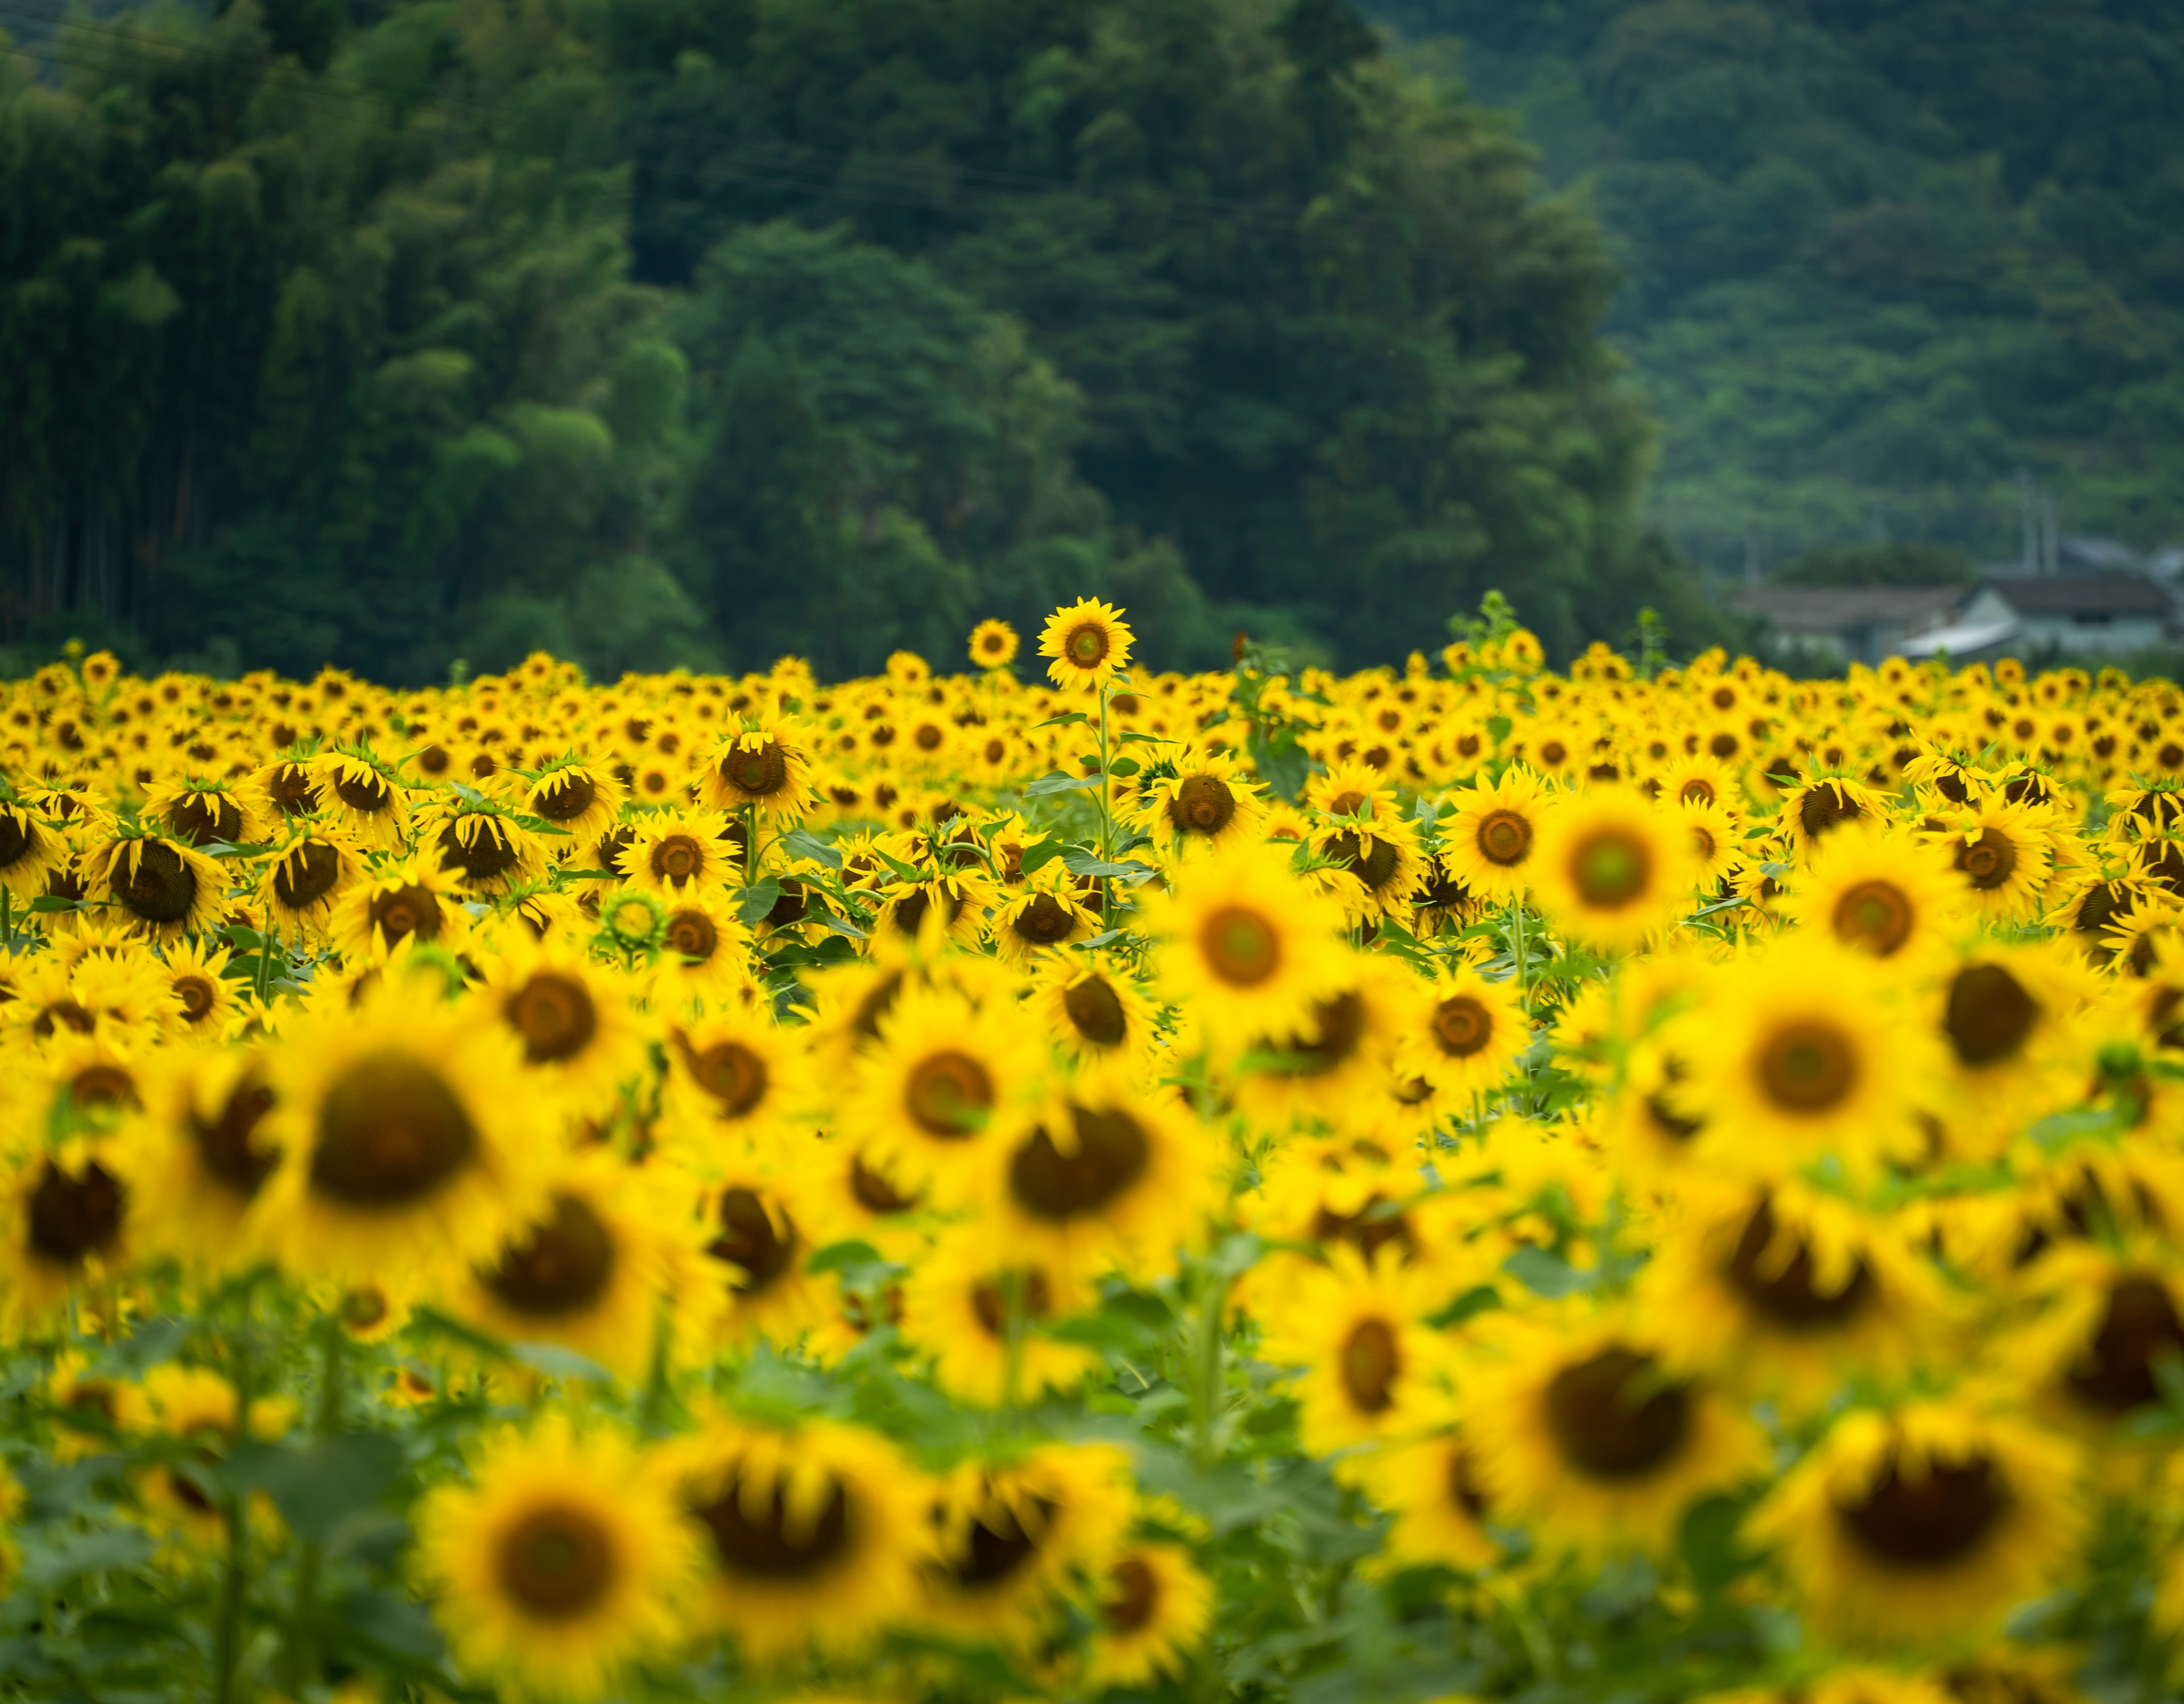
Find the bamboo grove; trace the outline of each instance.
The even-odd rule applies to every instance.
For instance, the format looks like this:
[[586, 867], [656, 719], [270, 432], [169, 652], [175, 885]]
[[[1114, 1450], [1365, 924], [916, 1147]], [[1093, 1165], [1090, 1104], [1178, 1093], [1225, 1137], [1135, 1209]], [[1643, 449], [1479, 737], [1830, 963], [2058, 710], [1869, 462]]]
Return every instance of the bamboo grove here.
[[2184, 1618], [2184, 693], [2163, 681], [1905, 664], [1799, 682], [1745, 659], [1585, 654], [1563, 674], [1494, 599], [1438, 656], [1339, 678], [1240, 644], [1232, 672], [1134, 671], [1126, 612], [1089, 600], [1056, 610], [1020, 671], [1017, 634], [989, 621], [955, 676], [899, 652], [881, 676], [827, 684], [793, 657], [763, 675], [582, 677], [549, 656], [448, 689], [395, 693], [346, 675], [131, 677], [104, 653], [47, 668], [0, 700], [0, 1432], [7, 1541], [0, 1686], [30, 1698], [821, 1700], [1652, 1698], [1979, 1704], [2170, 1696]]

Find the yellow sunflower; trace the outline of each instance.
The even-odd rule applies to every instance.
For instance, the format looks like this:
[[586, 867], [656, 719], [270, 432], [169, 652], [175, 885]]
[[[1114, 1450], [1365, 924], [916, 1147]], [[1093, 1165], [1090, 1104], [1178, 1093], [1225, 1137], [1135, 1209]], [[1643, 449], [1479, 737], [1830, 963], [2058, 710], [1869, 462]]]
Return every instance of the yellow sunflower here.
[[172, 837], [196, 849], [214, 842], [240, 845], [263, 840], [269, 832], [268, 810], [252, 784], [227, 779], [209, 780], [194, 776], [167, 779], [146, 788], [139, 816], [159, 822]]
[[322, 808], [332, 814], [338, 826], [366, 845], [389, 850], [402, 848], [408, 840], [409, 806], [407, 792], [370, 759], [348, 752], [333, 752], [315, 758], [310, 768]]
[[381, 983], [355, 1004], [332, 1005], [296, 1025], [268, 1055], [265, 1081], [275, 1101], [253, 1136], [281, 1159], [252, 1206], [253, 1232], [293, 1272], [342, 1279], [485, 1260], [543, 1206], [545, 1175], [561, 1143], [560, 1122], [521, 1067], [515, 1039], [431, 995], [415, 980]]
[[1858, 1643], [1926, 1644], [1970, 1639], [1992, 1629], [2012, 1607], [2042, 1593], [2069, 1568], [2088, 1524], [2080, 1493], [2081, 1460], [2073, 1446], [2020, 1419], [1961, 1400], [1923, 1400], [1889, 1411], [1861, 1410], [1845, 1415], [1747, 1519], [1750, 1536], [1778, 1550], [1801, 1607], [1823, 1631]]
[[1631, 949], [1673, 925], [1690, 903], [1697, 867], [1689, 842], [1657, 808], [1635, 792], [1604, 787], [1562, 797], [1543, 813], [1535, 848], [1525, 868], [1541, 908], [1558, 930], [1598, 948]]
[[[1070, 1391], [1101, 1365], [1095, 1350], [1048, 1335], [1045, 1328], [1090, 1306], [1097, 1297], [1083, 1279], [1048, 1263], [1014, 1264], [994, 1248], [974, 1221], [944, 1234], [916, 1263], [902, 1284], [899, 1328], [911, 1350], [931, 1359], [934, 1382], [954, 1400], [985, 1407], [1035, 1400], [1047, 1391]], [[1012, 1316], [1017, 1341], [1010, 1342]]]
[[1498, 1517], [1529, 1527], [1540, 1545], [1592, 1557], [1629, 1548], [1661, 1555], [1673, 1543], [1683, 1513], [1691, 1504], [1761, 1474], [1768, 1463], [1764, 1439], [1749, 1418], [1709, 1382], [1674, 1373], [1658, 1337], [1638, 1322], [1575, 1302], [1492, 1317], [1481, 1331], [1482, 1350], [1460, 1381], [1463, 1427], [1474, 1446], [1479, 1483]]
[[612, 1691], [632, 1666], [671, 1655], [682, 1632], [682, 1610], [697, 1580], [701, 1547], [663, 1482], [624, 1436], [603, 1426], [580, 1432], [563, 1416], [553, 1413], [524, 1434], [510, 1428], [489, 1438], [476, 1454], [470, 1485], [443, 1484], [427, 1494], [418, 1512], [418, 1567], [460, 1666], [482, 1680], [506, 1682], [526, 1696], [592, 1700]]
[[816, 1420], [777, 1429], [713, 1417], [694, 1434], [664, 1447], [662, 1467], [685, 1518], [697, 1534], [703, 1558], [694, 1615], [700, 1625], [733, 1638], [749, 1661], [777, 1664], [815, 1646], [842, 1658], [854, 1657], [889, 1626], [910, 1620], [918, 1605], [922, 1568], [937, 1554], [930, 1484], [885, 1437], [873, 1431]]
[[2052, 863], [2048, 813], [2030, 806], [2006, 803], [1999, 799], [1984, 799], [1947, 819], [1946, 829], [1928, 837], [1947, 856], [1970, 905], [1989, 922], [2028, 918], [2038, 911]]
[[501, 954], [482, 958], [482, 984], [474, 996], [492, 1021], [505, 1027], [519, 1040], [524, 1061], [575, 1113], [597, 1113], [613, 1103], [623, 1086], [648, 1069], [648, 1037], [632, 1010], [627, 988], [578, 947], [532, 942], [526, 931], [517, 930]]
[[805, 732], [789, 722], [747, 728], [725, 734], [703, 763], [699, 783], [703, 802], [710, 809], [727, 813], [749, 806], [777, 821], [791, 823], [806, 815], [811, 805], [811, 763]]
[[1058, 859], [1036, 870], [1014, 894], [1002, 900], [989, 923], [996, 954], [1006, 963], [1025, 969], [1044, 952], [1070, 947], [1099, 932], [1101, 922], [1098, 911], [1088, 908], [1078, 897], [1076, 880]]
[[1338, 906], [1301, 887], [1279, 849], [1253, 847], [1210, 855], [1178, 877], [1174, 891], [1150, 899], [1145, 909], [1145, 928], [1162, 940], [1155, 959], [1163, 995], [1191, 1011], [1216, 1044], [1229, 1050], [1248, 1044], [1256, 1036], [1295, 1032], [1312, 1021], [1312, 1004], [1340, 982], [1345, 966], [1338, 949], [1343, 919]]
[[952, 1633], [1022, 1648], [1037, 1637], [1056, 1599], [1079, 1573], [1100, 1578], [1117, 1556], [1130, 1519], [1133, 1493], [1126, 1455], [1114, 1445], [1050, 1444], [1035, 1447], [1009, 1464], [965, 1462], [947, 1477], [939, 1500], [939, 1556], [925, 1568], [922, 1618]]
[[67, 842], [21, 804], [10, 802], [0, 805], [0, 888], [26, 904], [46, 894], [50, 877], [65, 866], [70, 855]]
[[1213, 1618], [1216, 1595], [1211, 1583], [1193, 1563], [1187, 1551], [1171, 1543], [1133, 1542], [1109, 1563], [1097, 1606], [1098, 1620], [1084, 1657], [1084, 1681], [1089, 1688], [1145, 1687], [1183, 1675], [1190, 1653], [1204, 1643]]
[[1443, 1430], [1391, 1444], [1365, 1460], [1361, 1476], [1373, 1499], [1395, 1517], [1386, 1540], [1386, 1557], [1392, 1563], [1415, 1566], [1440, 1566], [1471, 1573], [1493, 1568], [1503, 1552], [1489, 1529], [1489, 1522], [1505, 1526], [1487, 1500], [1473, 1447], [1460, 1431]]
[[138, 1156], [142, 1173], [138, 1226], [147, 1250], [174, 1258], [187, 1267], [211, 1273], [232, 1269], [255, 1257], [248, 1211], [279, 1159], [265, 1144], [261, 1130], [273, 1102], [259, 1049], [225, 1050], [170, 1050], [147, 1075]]
[[738, 848], [729, 844], [727, 819], [716, 814], [672, 810], [651, 814], [633, 823], [632, 843], [619, 853], [616, 871], [634, 887], [672, 905], [686, 899], [703, 899], [744, 884], [743, 860]]
[[1513, 765], [1495, 784], [1468, 788], [1452, 795], [1457, 809], [1443, 827], [1441, 858], [1450, 875], [1474, 893], [1502, 901], [1522, 897], [1530, 881], [1532, 861], [1545, 806], [1551, 795], [1545, 780], [1521, 765]]
[[739, 1345], [761, 1337], [784, 1349], [836, 1315], [840, 1287], [837, 1278], [809, 1272], [810, 1256], [839, 1239], [833, 1202], [802, 1167], [738, 1155], [722, 1162], [717, 1177], [698, 1194], [694, 1256], [672, 1289], [678, 1304], [678, 1326], [693, 1345], [706, 1350], [716, 1344]]
[[1242, 761], [1234, 752], [1203, 753], [1178, 747], [1169, 763], [1174, 773], [1158, 776], [1141, 791], [1128, 819], [1132, 827], [1183, 856], [1262, 839], [1266, 812], [1263, 788], [1245, 777]]
[[1128, 665], [1134, 637], [1119, 609], [1095, 599], [1057, 609], [1045, 622], [1038, 654], [1050, 659], [1047, 675], [1055, 686], [1063, 688], [1096, 692]]
[[1818, 776], [1791, 788], [1784, 799], [1780, 823], [1800, 856], [1809, 860], [1825, 838], [1853, 821], [1883, 821], [1886, 816], [1885, 800], [1869, 788], [1856, 781], [1836, 776]]
[[1961, 880], [1951, 877], [1944, 856], [1905, 832], [1862, 821], [1829, 835], [1784, 905], [1786, 913], [1804, 929], [1825, 933], [1846, 947], [1908, 966], [1926, 963], [1946, 948], [1968, 909]]
[[161, 956], [161, 972], [175, 1003], [179, 1033], [185, 1037], [209, 1042], [218, 1041], [240, 1008], [232, 983], [225, 973], [233, 955], [226, 948], [214, 948], [204, 940], [170, 944]]
[[548, 823], [568, 838], [554, 843], [563, 856], [580, 855], [616, 825], [627, 790], [608, 767], [570, 755], [547, 764], [524, 793], [522, 808], [527, 813]]
[[272, 924], [293, 938], [326, 927], [346, 896], [364, 877], [364, 864], [355, 846], [320, 823], [301, 820], [289, 824], [285, 844], [264, 864], [254, 897]]
[[539, 879], [549, 860], [547, 848], [540, 838], [495, 805], [460, 801], [451, 805], [436, 805], [418, 814], [416, 843], [421, 852], [437, 859], [440, 871], [471, 895], [501, 896]]
[[1041, 1053], [1016, 1011], [1007, 1007], [978, 1011], [962, 994], [945, 988], [907, 988], [878, 1027], [878, 1041], [866, 1051], [842, 1104], [841, 1122], [898, 1183], [920, 1193], [934, 1189], [951, 1203], [964, 1198], [982, 1146], [1014, 1129], [1021, 1109], [1037, 1090]]
[[745, 1003], [754, 986], [749, 958], [749, 934], [741, 923], [721, 906], [702, 897], [684, 896], [666, 907], [660, 933], [660, 953], [648, 994], [658, 1009], [672, 1019], [686, 1016], [695, 1001], [707, 1010], [722, 1002]]
[[1237, 1105], [1271, 1129], [1284, 1132], [1294, 1122], [1315, 1120], [1334, 1128], [1343, 1126], [1362, 1095], [1385, 1084], [1399, 1037], [1413, 1006], [1416, 979], [1407, 969], [1372, 955], [1345, 952], [1343, 977], [1312, 1004], [1308, 1022], [1293, 1030], [1258, 1037], [1237, 1062], [1234, 1094]]
[[368, 962], [384, 956], [404, 943], [457, 949], [469, 932], [470, 919], [432, 861], [415, 859], [386, 866], [347, 888], [335, 903], [326, 923], [329, 938], [345, 955]]
[[1153, 1005], [1117, 963], [1096, 961], [1078, 954], [1054, 954], [1047, 958], [1026, 1004], [1028, 1010], [1040, 1023], [1047, 1037], [1072, 1063], [1081, 1066], [1115, 1064], [1126, 1067], [1149, 1058], [1158, 1044], [1157, 1015]]
[[84, 1135], [9, 1156], [0, 1172], [0, 1275], [7, 1283], [6, 1305], [22, 1331], [42, 1330], [82, 1285], [119, 1277], [130, 1267], [135, 1245], [136, 1150], [132, 1141], [116, 1136]]
[[1341, 821], [1314, 831], [1308, 843], [1315, 854], [1329, 864], [1324, 876], [1351, 919], [1362, 923], [1407, 912], [1429, 871], [1415, 822], [1392, 816], [1388, 821], [1375, 820], [1370, 827]]
[[719, 1009], [667, 1036], [668, 1072], [663, 1103], [671, 1140], [701, 1176], [727, 1159], [766, 1150], [788, 1123], [807, 1111], [813, 1098], [805, 1050], [773, 1021], [769, 1009], [737, 1006]]
[[1405, 1015], [1397, 1029], [1392, 1067], [1399, 1081], [1423, 1081], [1462, 1101], [1502, 1087], [1533, 1040], [1533, 1032], [1519, 1003], [1513, 981], [1489, 981], [1469, 962], [1457, 961], [1444, 964], [1432, 983], [1408, 985]]
[[2079, 1100], [2087, 1088], [2077, 1068], [2083, 1017], [2100, 985], [2082, 957], [2062, 942], [2052, 941], [2013, 945], [1986, 938], [1960, 954], [1935, 991], [1936, 1030], [1946, 1048], [1945, 1064], [1954, 1094], [1955, 1125], [1967, 1139], [1986, 1144], [2004, 1141], [2040, 1117]]
[[1019, 647], [1018, 635], [1009, 623], [992, 617], [980, 622], [972, 632], [969, 641], [969, 659], [981, 669], [989, 671], [1005, 669], [1013, 661]]
[[1449, 1364], [1446, 1340], [1423, 1322], [1454, 1298], [1433, 1284], [1427, 1270], [1383, 1254], [1368, 1261], [1355, 1249], [1338, 1244], [1327, 1250], [1328, 1264], [1301, 1276], [1281, 1316], [1268, 1321], [1262, 1357], [1277, 1365], [1304, 1369], [1295, 1375], [1303, 1446], [1311, 1455], [1325, 1456], [1421, 1432], [1441, 1412], [1441, 1381]]
[[229, 878], [220, 865], [182, 842], [131, 834], [109, 841], [85, 855], [82, 874], [91, 897], [110, 906], [136, 930], [153, 940], [168, 941], [205, 932], [218, 921], [225, 907]]

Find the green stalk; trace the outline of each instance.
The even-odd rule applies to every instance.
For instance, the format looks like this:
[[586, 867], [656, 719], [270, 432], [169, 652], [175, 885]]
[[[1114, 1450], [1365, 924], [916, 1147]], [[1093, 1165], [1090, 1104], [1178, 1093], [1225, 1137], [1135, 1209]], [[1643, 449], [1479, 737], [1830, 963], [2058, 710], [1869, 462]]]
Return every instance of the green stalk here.
[[[248, 1495], [232, 1491], [223, 1501], [227, 1534], [226, 1564], [215, 1624], [213, 1689], [214, 1704], [234, 1704], [248, 1576]], [[253, 1391], [248, 1339], [252, 1310], [251, 1289], [246, 1287], [241, 1301], [241, 1323], [231, 1341], [236, 1394], [236, 1417], [233, 1436], [237, 1446], [248, 1439]]]
[[[312, 1655], [309, 1623], [315, 1606], [323, 1551], [317, 1540], [305, 1540], [299, 1548], [295, 1590], [283, 1663], [285, 1688], [292, 1695], [299, 1692], [310, 1668]], [[321, 1439], [332, 1438], [341, 1428], [345, 1367], [343, 1353], [346, 1339], [338, 1316], [330, 1315], [320, 1322], [322, 1373], [314, 1434]]]
[[1189, 1374], [1195, 1454], [1200, 1466], [1209, 1466], [1216, 1457], [1223, 1378], [1225, 1308], [1231, 1280], [1208, 1269], [1204, 1275], [1206, 1291], [1201, 1302]]
[[[1100, 830], [1100, 854], [1102, 863], [1112, 862], [1112, 831], [1108, 789], [1108, 767], [1110, 760], [1110, 709], [1111, 683], [1103, 681], [1098, 688], [1100, 784], [1098, 790]], [[1112, 879], [1104, 875], [1100, 878], [1102, 932], [1112, 927], [1113, 905]]]

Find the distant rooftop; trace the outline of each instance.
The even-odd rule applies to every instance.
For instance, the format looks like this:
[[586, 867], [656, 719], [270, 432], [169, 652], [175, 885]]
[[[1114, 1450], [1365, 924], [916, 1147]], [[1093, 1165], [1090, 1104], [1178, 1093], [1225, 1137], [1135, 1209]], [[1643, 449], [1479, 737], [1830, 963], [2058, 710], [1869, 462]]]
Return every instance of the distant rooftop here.
[[1731, 609], [1764, 618], [1782, 635], [1835, 634], [1850, 627], [1883, 623], [1911, 626], [1938, 622], [1953, 612], [1970, 592], [1962, 586], [1812, 587], [1771, 585], [1739, 588], [1726, 599]]
[[2000, 597], [2021, 615], [2031, 616], [2105, 613], [2113, 615], [2166, 617], [2171, 610], [2170, 599], [2159, 585], [2142, 575], [2126, 571], [2053, 576], [1992, 576], [1982, 587]]

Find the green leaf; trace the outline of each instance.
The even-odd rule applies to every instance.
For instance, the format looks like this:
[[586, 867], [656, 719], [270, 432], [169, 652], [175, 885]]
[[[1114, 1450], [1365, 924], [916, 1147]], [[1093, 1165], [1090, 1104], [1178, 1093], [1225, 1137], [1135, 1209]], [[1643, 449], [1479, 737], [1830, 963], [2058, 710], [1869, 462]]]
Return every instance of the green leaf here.
[[1064, 853], [1063, 860], [1067, 868], [1073, 874], [1080, 876], [1113, 877], [1140, 881], [1156, 873], [1153, 867], [1136, 861], [1114, 862], [1100, 860], [1091, 852], [1072, 848]]
[[1558, 1256], [1533, 1245], [1516, 1250], [1503, 1263], [1503, 1268], [1541, 1298], [1551, 1300], [1559, 1299], [1589, 1287], [1591, 1278]]
[[753, 926], [766, 917], [781, 899], [781, 886], [777, 878], [768, 877], [739, 893], [737, 916], [746, 927]]
[[37, 913], [48, 913], [73, 910], [80, 908], [84, 902], [53, 895], [42, 895], [30, 900], [29, 910]]
[[1072, 790], [1084, 790], [1101, 786], [1103, 778], [1099, 776], [1073, 777], [1061, 771], [1055, 771], [1028, 784], [1023, 790], [1027, 798], [1044, 797]]
[[855, 1267], [885, 1264], [884, 1259], [875, 1248], [863, 1240], [852, 1239], [830, 1244], [815, 1251], [806, 1263], [806, 1271], [816, 1275]]
[[1125, 757], [1112, 760], [1107, 766], [1108, 775], [1117, 777], [1128, 777], [1139, 773], [1140, 766], [1134, 760]]
[[1747, 1508], [1743, 1501], [1716, 1495], [1696, 1504], [1684, 1515], [1680, 1538], [1680, 1551], [1699, 1591], [1712, 1597], [1756, 1564], [1756, 1558], [1739, 1550], [1739, 1529]]
[[547, 1377], [566, 1381], [612, 1385], [616, 1376], [595, 1361], [565, 1345], [542, 1341], [521, 1341], [510, 1344], [509, 1350], [511, 1358]]
[[789, 831], [782, 837], [782, 844], [794, 855], [816, 862], [838, 872], [844, 866], [843, 855], [834, 847], [802, 827]]
[[1020, 873], [1028, 875], [1072, 849], [1068, 843], [1057, 838], [1049, 838], [1037, 843], [1026, 849], [1019, 863]]
[[1488, 719], [1485, 727], [1490, 739], [1498, 744], [1506, 740], [1513, 730], [1513, 725], [1512, 719], [1505, 716], [1497, 715]]
[[324, 1543], [343, 1523], [378, 1504], [404, 1467], [404, 1451], [397, 1439], [382, 1434], [352, 1430], [315, 1440], [299, 1449], [252, 1442], [236, 1448], [221, 1478], [239, 1488], [263, 1490], [272, 1501], [290, 1528], [302, 1539]]
[[1086, 723], [1089, 720], [1085, 713], [1078, 711], [1069, 711], [1061, 713], [1034, 725], [1034, 730], [1056, 727]]
[[415, 1667], [437, 1665], [445, 1653], [444, 1643], [426, 1610], [415, 1601], [386, 1592], [367, 1591], [349, 1594], [337, 1604], [333, 1622], [348, 1640]]

